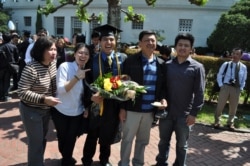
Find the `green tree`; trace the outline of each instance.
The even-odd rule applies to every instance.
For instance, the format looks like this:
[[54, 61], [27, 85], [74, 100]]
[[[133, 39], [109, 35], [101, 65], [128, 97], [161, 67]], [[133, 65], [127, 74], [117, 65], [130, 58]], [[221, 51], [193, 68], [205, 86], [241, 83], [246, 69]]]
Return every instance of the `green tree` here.
[[[86, 7], [91, 4], [94, 0], [88, 0], [85, 4], [83, 1], [85, 0], [58, 0], [60, 5], [56, 6], [55, 5], [53, 0], [47, 0], [46, 2], [46, 6], [43, 7], [39, 9], [40, 12], [46, 15], [48, 15], [55, 12], [59, 9], [62, 8], [67, 5], [72, 5], [76, 6], [76, 14], [80, 21], [87, 21], [92, 20], [91, 16], [89, 16], [87, 12]], [[114, 25], [118, 27], [119, 28], [120, 27], [121, 13], [123, 11], [126, 15], [125, 21], [144, 21], [145, 17], [143, 15], [139, 14], [135, 14], [132, 8], [128, 8], [128, 11], [121, 10], [121, 6], [122, 0], [107, 0], [108, 6], [108, 24]], [[186, 0], [188, 1], [192, 4], [194, 4], [200, 6], [204, 5], [209, 1], [207, 0]], [[158, 0], [145, 0], [146, 4], [149, 6], [154, 6], [157, 1]]]
[[212, 49], [213, 51], [217, 53], [221, 53], [226, 50], [231, 50], [235, 47], [239, 47], [244, 49], [246, 50], [250, 50], [250, 30], [249, 32], [250, 26], [250, 0], [242, 0], [237, 3], [231, 7], [231, 9], [227, 12], [222, 14], [214, 31], [212, 32], [207, 41], [208, 47]]
[[1, 9], [0, 14], [0, 32], [8, 32], [9, 31], [8, 28], [7, 24], [9, 19], [10, 19], [10, 18], [8, 14], [7, 15], [5, 11], [4, 13]]

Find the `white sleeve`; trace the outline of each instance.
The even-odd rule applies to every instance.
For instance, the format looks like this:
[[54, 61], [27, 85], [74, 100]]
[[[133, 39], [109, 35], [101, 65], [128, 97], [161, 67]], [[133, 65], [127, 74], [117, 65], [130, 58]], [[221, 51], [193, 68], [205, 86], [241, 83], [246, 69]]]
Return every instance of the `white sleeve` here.
[[35, 43], [31, 43], [31, 45], [30, 43], [26, 51], [25, 56], [25, 60], [26, 64], [29, 62], [33, 61], [32, 60], [30, 53], [32, 48], [33, 48], [34, 44]]

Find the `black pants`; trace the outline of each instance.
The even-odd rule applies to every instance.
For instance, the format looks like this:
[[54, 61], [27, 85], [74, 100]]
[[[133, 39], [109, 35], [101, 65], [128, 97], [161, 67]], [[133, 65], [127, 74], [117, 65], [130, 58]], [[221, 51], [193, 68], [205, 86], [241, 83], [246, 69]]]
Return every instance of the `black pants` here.
[[13, 88], [16, 89], [18, 88], [19, 74], [19, 65], [15, 64], [10, 64], [10, 72], [12, 73], [13, 83]]
[[4, 69], [0, 69], [0, 100], [4, 99], [6, 95], [7, 97], [8, 95], [8, 94], [10, 86], [10, 81], [11, 73], [10, 73], [8, 68]]
[[59, 150], [62, 156], [62, 162], [65, 163], [61, 165], [70, 165], [70, 164], [72, 161], [72, 157], [75, 144], [79, 129], [81, 120], [82, 120], [82, 115], [76, 116], [67, 116], [61, 113], [54, 108], [53, 108], [51, 112], [53, 122], [57, 131], [58, 145]]
[[[93, 130], [89, 130], [88, 133], [85, 143], [83, 151], [83, 155], [84, 155], [82, 159], [83, 164], [88, 166], [89, 165], [94, 161], [92, 159], [95, 153], [97, 144], [97, 141], [99, 137], [99, 127]], [[111, 151], [111, 145], [109, 144], [100, 144], [100, 156], [99, 154], [100, 163], [103, 165], [110, 161], [109, 160], [109, 159]]]

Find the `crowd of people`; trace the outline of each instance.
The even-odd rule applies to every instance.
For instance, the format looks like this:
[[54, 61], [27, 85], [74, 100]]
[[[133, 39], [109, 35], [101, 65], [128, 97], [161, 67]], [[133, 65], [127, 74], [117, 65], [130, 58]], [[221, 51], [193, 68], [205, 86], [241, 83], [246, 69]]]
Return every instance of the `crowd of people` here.
[[[91, 36], [91, 45], [86, 45], [85, 36], [79, 33], [73, 35], [72, 43], [64, 38], [56, 38], [48, 35], [47, 29], [41, 28], [31, 42], [28, 30], [23, 33], [23, 43], [14, 42], [19, 36], [15, 33], [9, 34], [9, 40], [5, 39], [8, 35], [3, 34], [4, 42], [0, 47], [1, 52], [6, 56], [10, 65], [0, 71], [1, 87], [1, 101], [8, 101], [8, 92], [3, 89], [10, 89], [10, 78], [13, 77], [13, 89], [17, 89], [20, 100], [19, 106], [21, 117], [28, 139], [28, 166], [44, 166], [44, 152], [46, 148], [46, 136], [51, 118], [55, 126], [58, 142], [58, 149], [62, 157], [60, 166], [74, 166], [76, 162], [73, 152], [77, 138], [83, 134], [87, 134], [83, 147], [83, 152], [81, 160], [84, 166], [91, 166], [98, 142], [100, 144], [99, 157], [101, 166], [113, 166], [109, 159], [112, 154], [111, 147], [114, 143], [121, 142], [119, 163], [112, 163], [121, 166], [129, 166], [131, 162], [133, 166], [143, 166], [145, 149], [149, 142], [151, 128], [156, 116], [159, 121], [159, 134], [158, 153], [156, 157], [156, 166], [167, 166], [172, 132], [176, 133], [176, 157], [173, 166], [186, 166], [189, 134], [196, 120], [197, 114], [204, 104], [205, 78], [204, 66], [192, 58], [194, 39], [191, 33], [181, 33], [176, 36], [174, 45], [176, 52], [176, 57], [170, 57], [171, 49], [164, 45], [159, 50], [163, 57], [156, 56], [157, 42], [156, 33], [149, 30], [142, 30], [138, 36], [138, 45], [141, 51], [130, 56], [117, 51], [117, 36], [122, 30], [108, 24], [95, 28]], [[103, 97], [100, 93], [90, 88], [89, 84], [107, 73], [112, 73], [113, 76], [122, 75], [128, 75], [132, 81], [147, 87], [147, 93], [136, 96], [135, 100], [120, 101]], [[235, 87], [220, 82], [221, 90], [219, 100], [220, 104], [217, 108], [215, 119], [216, 124], [219, 124], [219, 117], [226, 100]], [[233, 120], [237, 106], [238, 97], [235, 95], [228, 125], [232, 128]], [[71, 59], [67, 59], [64, 48], [70, 43], [74, 51]], [[246, 74], [246, 67], [240, 63], [238, 71], [240, 77]], [[237, 96], [244, 87], [245, 78], [241, 78], [237, 90]], [[240, 51], [236, 48], [234, 56], [240, 56]], [[159, 107], [151, 104], [155, 102], [160, 102]], [[134, 141], [134, 154], [130, 155]], [[6, 72], [10, 68], [14, 71]], [[157, 114], [164, 112], [164, 116]], [[237, 78], [235, 78], [238, 86]]]

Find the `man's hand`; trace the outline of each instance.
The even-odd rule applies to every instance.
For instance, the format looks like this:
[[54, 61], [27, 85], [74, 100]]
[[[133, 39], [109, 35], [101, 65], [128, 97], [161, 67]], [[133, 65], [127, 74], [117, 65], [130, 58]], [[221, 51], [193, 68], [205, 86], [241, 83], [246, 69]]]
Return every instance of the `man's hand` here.
[[96, 103], [99, 104], [102, 102], [103, 102], [103, 97], [99, 95], [101, 94], [98, 92], [96, 93], [93, 95], [92, 94], [91, 100]]
[[120, 109], [119, 117], [121, 122], [124, 122], [126, 119], [127, 114], [125, 109]]
[[194, 124], [196, 119], [197, 118], [191, 115], [188, 115], [186, 119], [186, 122], [188, 126], [190, 126]]

